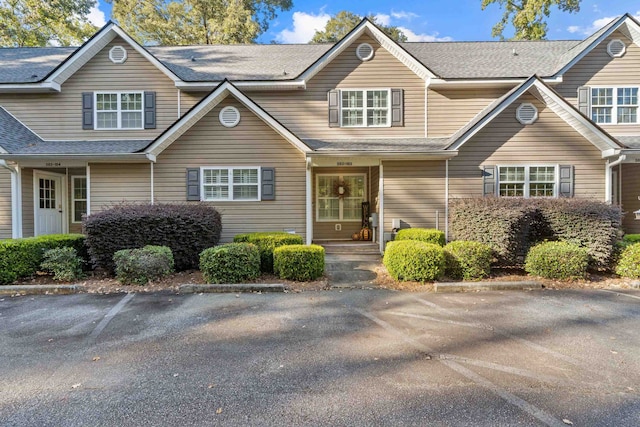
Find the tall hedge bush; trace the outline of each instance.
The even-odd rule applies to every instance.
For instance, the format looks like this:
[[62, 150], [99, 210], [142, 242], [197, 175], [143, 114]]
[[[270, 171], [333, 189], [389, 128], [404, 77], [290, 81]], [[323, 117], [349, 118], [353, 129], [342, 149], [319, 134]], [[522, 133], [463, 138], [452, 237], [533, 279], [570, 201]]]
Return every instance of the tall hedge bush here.
[[395, 240], [413, 240], [436, 244], [443, 247], [446, 243], [445, 233], [437, 229], [415, 228], [409, 228], [407, 229], [402, 229], [398, 231], [395, 237]]
[[199, 255], [204, 249], [214, 246], [219, 242], [222, 227], [221, 216], [215, 208], [206, 203], [189, 204], [120, 205], [88, 216], [83, 223], [83, 229], [87, 237], [86, 241], [92, 262], [97, 266], [114, 271], [113, 255], [119, 250], [139, 248], [149, 245], [169, 247], [173, 254], [176, 270], [180, 271], [198, 268]]
[[449, 225], [452, 237], [457, 240], [475, 240], [486, 244], [493, 249], [500, 265], [513, 266], [522, 265], [529, 248], [539, 242], [546, 240], [558, 240], [572, 243], [587, 249], [591, 267], [601, 269], [609, 267], [613, 262], [615, 255], [615, 245], [620, 236], [622, 214], [619, 207], [593, 200], [533, 198], [531, 199], [486, 197], [488, 198], [456, 199], [450, 201], [450, 210]]
[[36, 273], [39, 269], [44, 258], [44, 254], [47, 250], [68, 247], [75, 249], [78, 254], [82, 259], [86, 260], [88, 256], [85, 244], [85, 236], [80, 234], [60, 234], [56, 235], [48, 235], [36, 237], [19, 239], [10, 239], [0, 241], [0, 284], [9, 284], [20, 278], [30, 276]]
[[257, 246], [260, 251], [261, 267], [261, 271], [265, 273], [274, 273], [273, 267], [274, 257], [273, 253], [275, 248], [287, 245], [302, 245], [304, 242], [301, 236], [284, 232], [254, 232], [252, 233], [245, 233], [234, 236], [234, 242], [239, 243], [251, 243]]

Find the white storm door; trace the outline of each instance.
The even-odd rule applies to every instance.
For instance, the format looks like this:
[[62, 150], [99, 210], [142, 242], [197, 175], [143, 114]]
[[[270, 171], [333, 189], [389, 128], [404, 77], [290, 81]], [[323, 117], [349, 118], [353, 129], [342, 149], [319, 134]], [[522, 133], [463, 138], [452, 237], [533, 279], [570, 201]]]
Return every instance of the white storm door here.
[[58, 175], [39, 172], [35, 172], [34, 177], [35, 228], [35, 235], [58, 234], [63, 233], [63, 177]]

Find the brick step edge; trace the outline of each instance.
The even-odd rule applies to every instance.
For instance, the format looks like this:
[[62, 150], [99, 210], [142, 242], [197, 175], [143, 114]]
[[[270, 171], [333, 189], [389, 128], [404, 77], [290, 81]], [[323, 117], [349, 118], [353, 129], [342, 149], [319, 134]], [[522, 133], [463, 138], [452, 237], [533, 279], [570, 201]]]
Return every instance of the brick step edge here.
[[491, 291], [514, 290], [537, 290], [543, 287], [541, 282], [531, 281], [524, 281], [520, 282], [439, 282], [434, 283], [434, 291], [437, 293], [447, 293], [473, 291]]
[[204, 293], [229, 293], [252, 292], [284, 292], [286, 288], [283, 284], [203, 284], [205, 285], [197, 284], [185, 284], [179, 286], [179, 293], [183, 294]]

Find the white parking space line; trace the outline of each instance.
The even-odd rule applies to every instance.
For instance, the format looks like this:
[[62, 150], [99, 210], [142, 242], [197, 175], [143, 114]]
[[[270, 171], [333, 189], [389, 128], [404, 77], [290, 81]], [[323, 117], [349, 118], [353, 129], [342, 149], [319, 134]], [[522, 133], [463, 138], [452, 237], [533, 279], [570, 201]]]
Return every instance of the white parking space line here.
[[640, 296], [632, 295], [624, 293], [614, 291], [610, 290], [601, 289], [600, 291], [610, 293], [612, 293], [619, 296], [623, 296], [631, 298], [640, 300]]
[[122, 309], [135, 295], [135, 293], [128, 293], [125, 297], [120, 300], [107, 314], [98, 324], [96, 327], [87, 338], [86, 342], [88, 346], [89, 345], [93, 344], [102, 331], [104, 330], [109, 323]]
[[[566, 426], [564, 423], [543, 410], [527, 402], [504, 389], [494, 384], [487, 379], [475, 373], [464, 367], [454, 360], [442, 359], [435, 359], [466, 378], [491, 391], [509, 403], [519, 408], [544, 424], [548, 426], [557, 427]], [[372, 314], [355, 307], [350, 307], [355, 311], [390, 332], [415, 348], [431, 355], [435, 353], [432, 349], [402, 332], [387, 322], [379, 318]]]

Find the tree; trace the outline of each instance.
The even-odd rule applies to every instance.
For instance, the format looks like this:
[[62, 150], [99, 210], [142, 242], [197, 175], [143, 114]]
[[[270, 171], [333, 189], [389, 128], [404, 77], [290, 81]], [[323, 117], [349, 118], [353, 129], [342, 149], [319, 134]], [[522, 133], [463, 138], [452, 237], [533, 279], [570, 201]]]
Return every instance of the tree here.
[[96, 27], [91, 24], [87, 17], [95, 0], [0, 0], [0, 46], [11, 47], [60, 45], [65, 46], [81, 44], [96, 31]]
[[[310, 43], [334, 43], [340, 40], [362, 21], [363, 17], [348, 11], [341, 11], [329, 19], [323, 31], [316, 31]], [[407, 37], [398, 27], [390, 26], [385, 26], [378, 22], [374, 16], [367, 17], [378, 26], [384, 32], [396, 41], [401, 42], [407, 41]]]
[[513, 39], [520, 40], [537, 40], [546, 38], [547, 30], [547, 25], [544, 19], [549, 16], [551, 7], [556, 6], [560, 11], [572, 13], [580, 11], [580, 0], [482, 0], [481, 6], [483, 11], [489, 5], [496, 3], [502, 8], [504, 8], [504, 13], [502, 19], [492, 28], [492, 36], [504, 39], [503, 33], [506, 26], [510, 20], [515, 30]]
[[145, 0], [106, 0], [113, 5], [112, 15], [122, 28], [143, 44], [181, 45], [190, 44], [218, 44], [251, 43], [269, 28], [269, 22], [276, 17], [278, 10], [288, 10], [294, 5], [291, 0]]

